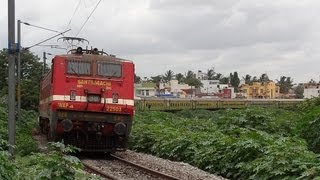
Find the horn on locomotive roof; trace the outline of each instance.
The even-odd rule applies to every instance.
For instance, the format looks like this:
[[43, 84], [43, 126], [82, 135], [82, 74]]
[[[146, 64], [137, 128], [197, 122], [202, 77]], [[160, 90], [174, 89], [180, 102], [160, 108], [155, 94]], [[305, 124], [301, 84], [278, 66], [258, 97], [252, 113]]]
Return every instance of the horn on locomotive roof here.
[[110, 57], [115, 57], [115, 55], [110, 55], [103, 51], [104, 50], [99, 51], [98, 48], [91, 48], [91, 50], [86, 49], [88, 48], [84, 49], [81, 47], [77, 47], [79, 48], [69, 50], [67, 53], [69, 54], [71, 52], [73, 54], [84, 54], [82, 53], [88, 54], [103, 55], [112, 56]]
[[83, 49], [80, 47], [79, 46], [76, 50], [77, 55], [78, 54], [82, 54]]

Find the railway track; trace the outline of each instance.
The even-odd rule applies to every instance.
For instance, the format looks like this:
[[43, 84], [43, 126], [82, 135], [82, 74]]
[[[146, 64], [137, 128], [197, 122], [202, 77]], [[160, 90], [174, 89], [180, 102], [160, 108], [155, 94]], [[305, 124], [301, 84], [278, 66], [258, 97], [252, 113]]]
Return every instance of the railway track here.
[[104, 178], [105, 178], [113, 180], [118, 180], [118, 178], [102, 171], [98, 168], [94, 166], [89, 163], [85, 162], [82, 161], [82, 162], [85, 167], [85, 168], [88, 172], [96, 174]]
[[117, 156], [112, 154], [110, 160], [97, 160], [85, 159], [81, 160], [85, 167], [86, 167], [87, 171], [97, 174], [104, 178], [114, 180], [133, 179], [137, 179], [141, 180], [146, 179], [150, 179], [173, 180], [178, 180], [179, 178], [174, 177], [170, 175], [157, 171], [130, 161]]

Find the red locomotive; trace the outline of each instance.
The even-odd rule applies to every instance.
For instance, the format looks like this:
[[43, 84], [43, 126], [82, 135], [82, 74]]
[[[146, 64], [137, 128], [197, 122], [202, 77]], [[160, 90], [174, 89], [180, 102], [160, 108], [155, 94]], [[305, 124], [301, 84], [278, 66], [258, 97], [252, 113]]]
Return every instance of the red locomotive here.
[[80, 47], [71, 51], [71, 54], [62, 55], [58, 55], [53, 58], [51, 70], [43, 77], [40, 87], [40, 101], [39, 109], [40, 113], [39, 122], [41, 132], [47, 134], [49, 140], [56, 141], [62, 141], [66, 144], [74, 145], [83, 151], [98, 152], [111, 152], [126, 149], [128, 138], [132, 124], [134, 112], [134, 65], [132, 61], [124, 60], [97, 50], [96, 48], [92, 50], [85, 50]]

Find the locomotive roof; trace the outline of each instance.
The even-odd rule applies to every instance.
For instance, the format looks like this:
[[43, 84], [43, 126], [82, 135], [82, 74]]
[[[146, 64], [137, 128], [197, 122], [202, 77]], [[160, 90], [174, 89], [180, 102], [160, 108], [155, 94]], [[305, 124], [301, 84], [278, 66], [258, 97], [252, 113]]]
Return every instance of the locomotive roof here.
[[71, 54], [57, 55], [57, 56], [66, 58], [67, 59], [81, 59], [90, 60], [107, 61], [118, 61], [130, 63], [133, 63], [133, 61], [119, 58], [114, 56], [106, 55], [89, 54], [88, 54], [82, 53], [84, 54]]

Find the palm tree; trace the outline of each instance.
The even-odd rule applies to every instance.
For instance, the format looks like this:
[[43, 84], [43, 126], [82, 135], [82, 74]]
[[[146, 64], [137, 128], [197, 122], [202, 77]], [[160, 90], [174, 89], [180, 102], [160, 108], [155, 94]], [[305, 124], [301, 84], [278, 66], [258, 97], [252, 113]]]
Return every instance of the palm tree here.
[[164, 80], [167, 82], [171, 81], [174, 75], [174, 72], [172, 70], [168, 70], [164, 75]]
[[181, 73], [179, 73], [175, 75], [176, 79], [177, 79], [179, 84], [184, 81], [184, 75]]
[[213, 80], [215, 76], [215, 73], [214, 68], [210, 68], [212, 69], [208, 69], [207, 72], [206, 77], [207, 75], [208, 80]]
[[265, 73], [263, 73], [260, 77], [260, 79], [259, 77], [260, 82], [264, 83], [269, 81], [269, 78], [267, 74]]
[[186, 79], [190, 79], [195, 78], [195, 75], [193, 71], [189, 70], [188, 70], [186, 74], [185, 80]]
[[247, 73], [245, 77], [243, 77], [243, 79], [245, 82], [245, 84], [250, 84], [252, 82], [251, 78], [252, 76], [248, 74]]
[[291, 88], [292, 88], [293, 84], [292, 85], [293, 81], [291, 78], [292, 77], [281, 76], [279, 81], [278, 79], [277, 82], [279, 84], [280, 88], [280, 93], [288, 93]]
[[251, 82], [258, 82], [259, 81], [257, 77], [255, 76], [253, 77]]

